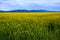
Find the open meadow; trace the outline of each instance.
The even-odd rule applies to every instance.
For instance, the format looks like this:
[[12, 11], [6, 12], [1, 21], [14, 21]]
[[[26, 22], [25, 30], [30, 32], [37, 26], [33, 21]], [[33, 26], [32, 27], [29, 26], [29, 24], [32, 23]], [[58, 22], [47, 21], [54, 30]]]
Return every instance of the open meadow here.
[[0, 40], [60, 40], [60, 12], [0, 12]]

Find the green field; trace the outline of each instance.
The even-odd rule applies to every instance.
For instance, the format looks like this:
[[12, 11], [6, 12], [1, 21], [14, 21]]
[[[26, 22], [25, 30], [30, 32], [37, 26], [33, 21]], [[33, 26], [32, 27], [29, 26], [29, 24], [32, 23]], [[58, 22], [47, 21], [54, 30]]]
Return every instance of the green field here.
[[0, 40], [60, 40], [60, 12], [0, 12]]

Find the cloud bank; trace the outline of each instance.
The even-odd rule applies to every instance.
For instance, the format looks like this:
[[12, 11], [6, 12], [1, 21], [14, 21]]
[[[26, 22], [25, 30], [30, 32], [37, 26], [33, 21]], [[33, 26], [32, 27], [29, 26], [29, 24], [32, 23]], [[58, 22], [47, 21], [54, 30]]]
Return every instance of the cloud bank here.
[[8, 11], [11, 10], [18, 10], [16, 9], [23, 10], [23, 9], [30, 10], [38, 10], [42, 9], [43, 10], [56, 11], [60, 11], [60, 0], [0, 0], [0, 10]]

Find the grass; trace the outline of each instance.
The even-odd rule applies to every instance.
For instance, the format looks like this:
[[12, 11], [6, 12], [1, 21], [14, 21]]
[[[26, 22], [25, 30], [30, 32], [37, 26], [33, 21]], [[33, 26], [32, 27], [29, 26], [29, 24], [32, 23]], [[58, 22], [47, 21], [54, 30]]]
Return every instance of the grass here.
[[34, 12], [36, 13], [32, 12], [15, 12], [17, 13], [13, 12], [3, 12], [1, 13], [0, 11], [0, 40], [60, 40], [60, 12], [40, 12], [42, 13], [38, 12]]

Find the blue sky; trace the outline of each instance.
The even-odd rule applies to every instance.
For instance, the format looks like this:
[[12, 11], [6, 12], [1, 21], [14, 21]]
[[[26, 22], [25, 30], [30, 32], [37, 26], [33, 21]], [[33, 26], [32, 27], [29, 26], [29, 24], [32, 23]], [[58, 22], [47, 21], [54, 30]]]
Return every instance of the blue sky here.
[[60, 0], [0, 0], [0, 10], [8, 11], [11, 10], [18, 10], [16, 9], [23, 10], [23, 9], [30, 10], [42, 10], [40, 9], [44, 10], [55, 11], [60, 11]]

